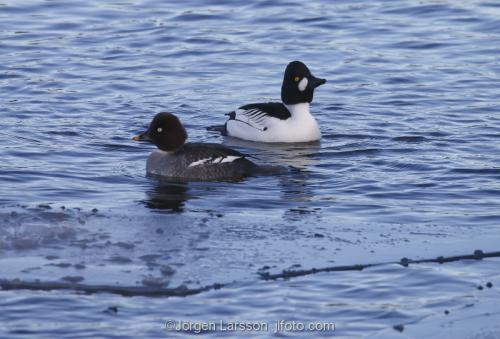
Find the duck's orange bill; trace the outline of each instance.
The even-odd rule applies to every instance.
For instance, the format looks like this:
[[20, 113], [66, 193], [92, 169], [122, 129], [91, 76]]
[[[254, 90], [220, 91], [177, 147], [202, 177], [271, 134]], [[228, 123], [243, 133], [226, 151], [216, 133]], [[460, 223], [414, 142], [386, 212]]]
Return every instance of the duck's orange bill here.
[[140, 141], [141, 139], [139, 135], [135, 135], [137, 136], [133, 136], [132, 140], [136, 141]]

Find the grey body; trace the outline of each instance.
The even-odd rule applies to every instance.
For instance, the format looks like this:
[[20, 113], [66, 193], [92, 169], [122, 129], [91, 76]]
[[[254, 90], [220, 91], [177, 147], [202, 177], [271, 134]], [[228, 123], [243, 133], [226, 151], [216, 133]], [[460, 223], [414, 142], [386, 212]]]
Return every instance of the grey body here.
[[205, 143], [188, 143], [183, 145], [180, 149], [174, 152], [167, 152], [160, 150], [156, 150], [151, 153], [147, 161], [146, 168], [146, 172], [151, 175], [164, 177], [179, 180], [218, 180], [237, 179], [254, 174], [256, 174], [260, 171], [260, 167], [251, 161], [245, 158], [245, 155], [222, 145]]

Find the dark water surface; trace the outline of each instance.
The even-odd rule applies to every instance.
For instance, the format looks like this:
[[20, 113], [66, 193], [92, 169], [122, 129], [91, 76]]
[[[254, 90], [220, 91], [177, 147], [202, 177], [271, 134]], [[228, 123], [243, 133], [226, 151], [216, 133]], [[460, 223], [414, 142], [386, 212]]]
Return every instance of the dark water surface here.
[[[2, 339], [30, 334], [38, 338], [71, 337], [171, 337], [163, 325], [167, 319], [196, 321], [274, 321], [278, 319], [336, 322], [336, 332], [314, 334], [345, 337], [399, 335], [391, 326], [403, 323], [426, 328], [427, 320], [454, 308], [460, 310], [483, 299], [499, 300], [498, 260], [404, 267], [388, 264], [360, 272], [325, 273], [288, 280], [263, 281], [257, 272], [398, 261], [403, 257], [417, 258], [471, 253], [475, 250], [499, 250], [500, 208], [500, 126], [499, 105], [500, 5], [493, 1], [237, 1], [185, 1], [167, 4], [161, 1], [0, 1], [0, 279], [51, 282], [189, 289], [216, 283], [228, 286], [189, 297], [151, 298], [101, 294], [86, 295], [70, 292], [3, 291], [1, 300], [0, 331]], [[290, 165], [297, 169], [289, 174], [220, 183], [166, 183], [145, 177], [145, 160], [152, 146], [131, 142], [131, 136], [145, 128], [155, 112], [174, 111], [186, 125], [191, 141], [220, 142], [258, 156], [261, 163]], [[316, 75], [329, 81], [317, 90], [312, 108], [324, 134], [320, 144], [284, 145], [255, 144], [222, 137], [204, 127], [224, 122], [224, 114], [245, 103], [279, 99], [283, 68], [292, 60], [303, 60]], [[492, 289], [476, 290], [476, 285], [493, 282]], [[307, 334], [286, 332], [281, 337]], [[245, 333], [262, 338], [262, 332]], [[487, 323], [477, 316], [477, 326]], [[118, 313], [106, 309], [118, 305]]]

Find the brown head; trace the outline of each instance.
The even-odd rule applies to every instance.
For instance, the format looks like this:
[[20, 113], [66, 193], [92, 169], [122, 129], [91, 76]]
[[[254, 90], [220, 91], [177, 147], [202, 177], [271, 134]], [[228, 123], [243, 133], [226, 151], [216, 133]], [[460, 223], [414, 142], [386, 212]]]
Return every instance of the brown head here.
[[148, 141], [156, 145], [161, 150], [168, 152], [174, 152], [183, 146], [187, 138], [187, 133], [179, 120], [174, 114], [163, 112], [157, 114], [153, 119], [148, 129], [139, 135], [133, 137], [132, 139], [136, 141]]

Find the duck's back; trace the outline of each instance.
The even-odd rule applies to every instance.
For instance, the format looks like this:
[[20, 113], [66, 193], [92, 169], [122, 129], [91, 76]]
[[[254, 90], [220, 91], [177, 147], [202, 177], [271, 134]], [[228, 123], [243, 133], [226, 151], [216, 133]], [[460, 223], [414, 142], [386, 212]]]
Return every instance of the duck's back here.
[[147, 160], [146, 170], [149, 175], [167, 177], [172, 179], [185, 180], [218, 180], [237, 179], [257, 173], [260, 167], [244, 157], [246, 156], [239, 152], [218, 144], [202, 143], [186, 143], [182, 148], [175, 152], [171, 153], [159, 150], [153, 151]]

